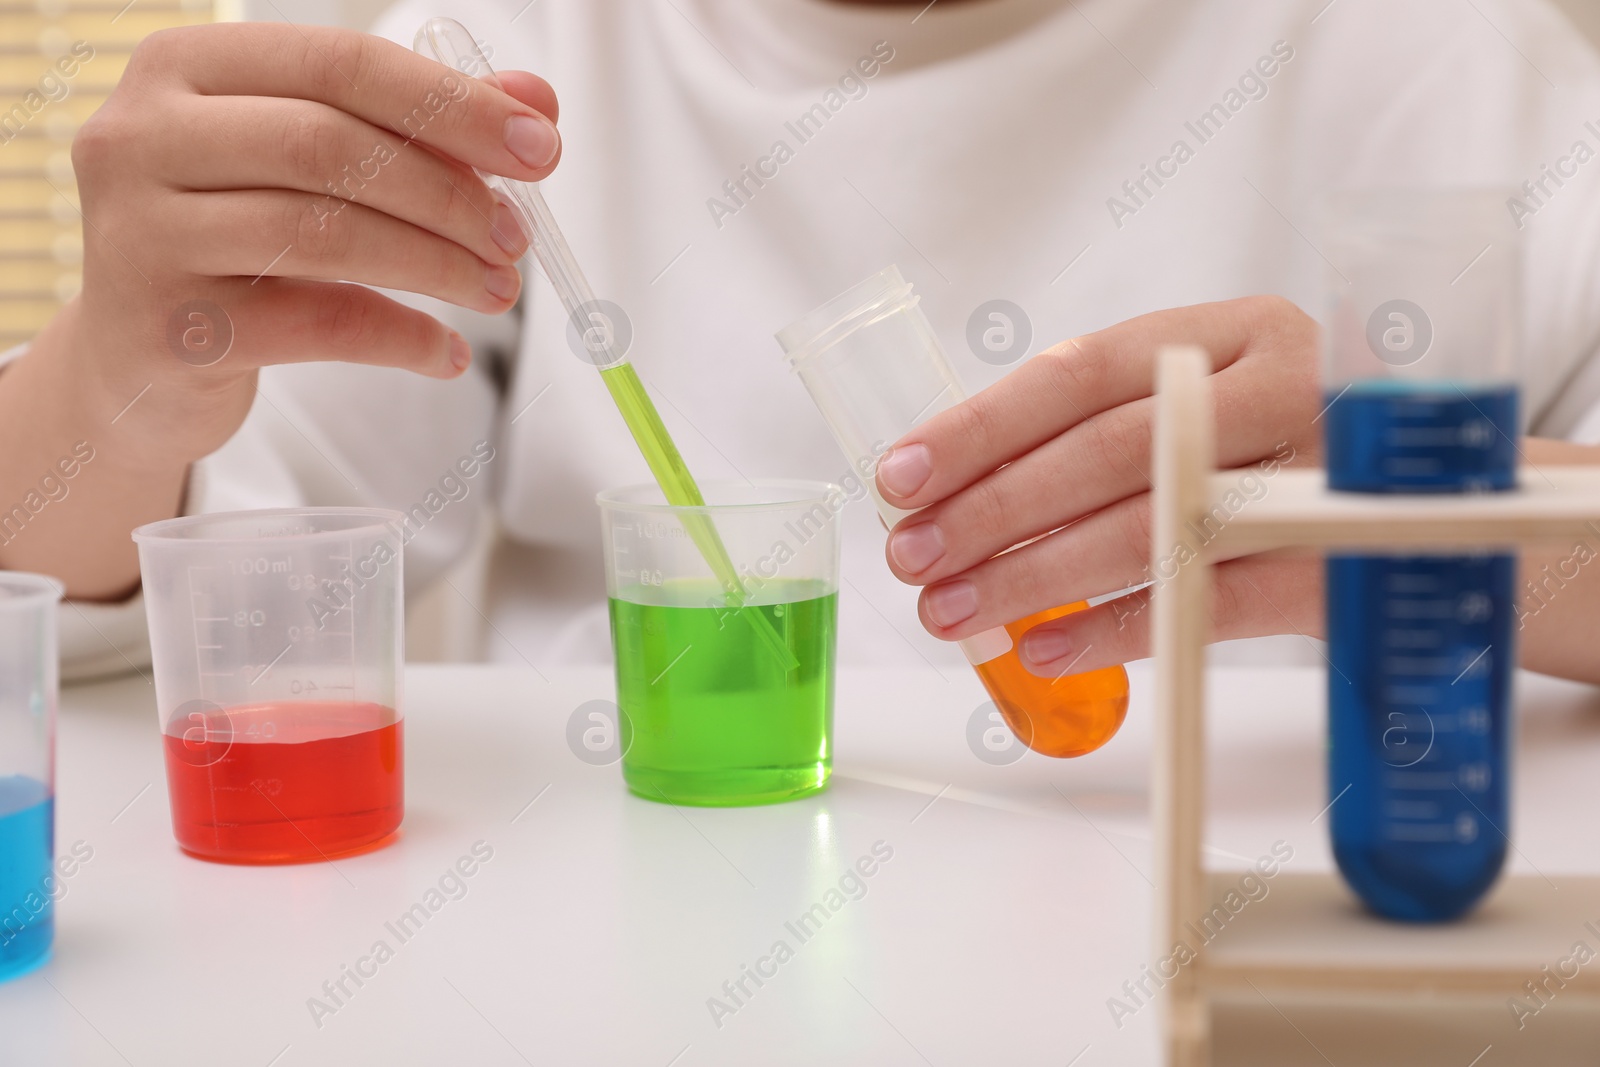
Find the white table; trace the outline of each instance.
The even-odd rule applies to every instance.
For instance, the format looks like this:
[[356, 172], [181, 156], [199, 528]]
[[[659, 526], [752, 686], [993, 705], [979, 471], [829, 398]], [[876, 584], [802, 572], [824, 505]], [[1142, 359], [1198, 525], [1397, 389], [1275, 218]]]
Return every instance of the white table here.
[[[407, 821], [395, 845], [334, 863], [259, 869], [209, 864], [180, 854], [171, 837], [152, 692], [140, 678], [64, 692], [59, 737], [58, 852], [85, 841], [94, 855], [67, 883], [52, 962], [0, 989], [0, 1064], [297, 1067], [313, 1064], [588, 1064], [693, 1067], [710, 1064], [1146, 1065], [1156, 1062], [1156, 1011], [1146, 1008], [1116, 1027], [1106, 1002], [1153, 957], [1147, 795], [1149, 673], [1134, 669], [1134, 703], [1124, 732], [1099, 754], [1063, 763], [1029, 755], [1006, 767], [984, 764], [966, 746], [966, 722], [983, 697], [975, 679], [919, 673], [844, 673], [838, 691], [836, 776], [826, 794], [789, 804], [749, 809], [678, 809], [629, 797], [616, 766], [590, 767], [568, 751], [564, 729], [575, 706], [614, 694], [609, 673], [578, 670], [543, 680], [524, 668], [416, 667], [407, 673]], [[1330, 867], [1325, 834], [1320, 671], [1214, 670], [1210, 841], [1216, 865], [1242, 867], [1282, 839], [1294, 847], [1291, 870]], [[1524, 677], [1515, 865], [1549, 875], [1600, 870], [1600, 699], [1587, 688]], [[881, 840], [894, 855], [806, 942], [786, 929]], [[408, 910], [478, 841], [494, 854], [403, 943], [388, 926]], [[782, 939], [794, 953], [718, 1027], [706, 1003]], [[382, 940], [394, 951], [318, 1025], [307, 1003]]]

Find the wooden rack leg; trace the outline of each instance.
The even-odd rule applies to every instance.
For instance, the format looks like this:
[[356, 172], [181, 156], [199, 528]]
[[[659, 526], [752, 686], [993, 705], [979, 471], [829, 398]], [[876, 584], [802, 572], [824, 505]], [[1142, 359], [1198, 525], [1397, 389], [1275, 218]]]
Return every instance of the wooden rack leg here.
[[[1153, 641], [1156, 664], [1156, 715], [1152, 786], [1157, 904], [1153, 949], [1164, 955], [1186, 936], [1185, 927], [1204, 913], [1206, 886], [1200, 847], [1204, 818], [1204, 644], [1210, 573], [1193, 532], [1203, 511], [1213, 460], [1211, 413], [1205, 386], [1210, 361], [1200, 348], [1168, 346], [1158, 357], [1152, 562], [1153, 594]], [[1206, 1067], [1209, 1061], [1210, 1029], [1203, 956], [1186, 963], [1166, 985], [1163, 1021], [1168, 1067]]]

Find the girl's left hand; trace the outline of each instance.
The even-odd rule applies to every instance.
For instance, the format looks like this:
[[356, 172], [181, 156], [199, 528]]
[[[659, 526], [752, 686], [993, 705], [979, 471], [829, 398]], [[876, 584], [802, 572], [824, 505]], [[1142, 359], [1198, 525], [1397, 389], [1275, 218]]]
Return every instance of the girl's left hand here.
[[[937, 415], [899, 441], [878, 466], [877, 485], [886, 500], [897, 507], [922, 510], [898, 523], [887, 543], [888, 564], [900, 580], [925, 587], [918, 603], [923, 626], [936, 637], [952, 641], [1047, 609], [1151, 581], [1151, 475], [1154, 360], [1164, 343], [1197, 343], [1211, 355], [1218, 467], [1240, 469], [1240, 494], [1247, 502], [1271, 491], [1271, 479], [1281, 465], [1316, 465], [1321, 451], [1318, 327], [1304, 312], [1280, 297], [1255, 297], [1153, 313], [1055, 346], [972, 399]], [[1319, 634], [1322, 624], [1322, 567], [1315, 557], [1248, 556], [1225, 561], [1215, 568], [1211, 609], [1211, 640], [1289, 633]], [[1036, 675], [1053, 676], [1101, 668], [1150, 655], [1147, 589], [1032, 628], [1022, 642], [1021, 659]]]

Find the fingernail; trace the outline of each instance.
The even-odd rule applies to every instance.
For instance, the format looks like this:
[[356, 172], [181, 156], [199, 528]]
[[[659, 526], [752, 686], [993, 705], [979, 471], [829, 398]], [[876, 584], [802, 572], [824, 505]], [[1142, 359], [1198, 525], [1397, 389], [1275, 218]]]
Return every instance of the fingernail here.
[[961, 580], [931, 587], [925, 592], [927, 613], [938, 626], [948, 628], [956, 625], [975, 615], [978, 606], [976, 590], [971, 581]]
[[1072, 650], [1072, 642], [1065, 634], [1055, 630], [1046, 630], [1038, 632], [1031, 632], [1024, 637], [1022, 644], [1023, 657], [1030, 663], [1039, 666], [1045, 666], [1066, 657]]
[[555, 159], [560, 147], [560, 139], [555, 127], [545, 119], [528, 116], [516, 115], [507, 120], [504, 130], [504, 138], [507, 149], [525, 165], [534, 168], [542, 168], [548, 165]]
[[496, 244], [510, 256], [519, 258], [528, 246], [527, 238], [518, 222], [515, 212], [506, 203], [497, 203], [491, 224], [491, 235]]
[[466, 340], [458, 333], [452, 333], [450, 346], [449, 357], [451, 364], [459, 371], [465, 371], [470, 364], [472, 356], [470, 346]]
[[914, 444], [895, 448], [883, 457], [878, 466], [877, 477], [882, 486], [898, 497], [910, 496], [921, 488], [931, 475], [931, 453], [925, 445]]
[[911, 574], [916, 574], [926, 569], [945, 554], [945, 542], [940, 527], [934, 522], [924, 522], [897, 529], [891, 536], [888, 543], [890, 556], [898, 567]]
[[520, 289], [520, 276], [514, 268], [505, 266], [497, 266], [489, 269], [486, 273], [484, 285], [486, 291], [498, 300], [507, 301], [514, 299]]

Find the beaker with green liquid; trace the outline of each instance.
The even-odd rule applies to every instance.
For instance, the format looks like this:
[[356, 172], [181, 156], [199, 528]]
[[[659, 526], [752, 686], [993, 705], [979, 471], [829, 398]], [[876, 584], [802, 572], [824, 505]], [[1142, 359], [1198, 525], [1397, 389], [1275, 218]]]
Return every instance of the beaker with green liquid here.
[[[599, 493], [625, 782], [639, 797], [676, 804], [726, 806], [779, 802], [824, 789], [830, 777], [841, 517], [846, 495], [837, 485], [805, 481], [763, 480], [750, 484], [709, 482], [702, 487], [705, 505], [668, 505], [658, 485], [641, 485]], [[740, 587], [730, 591], [726, 575], [715, 574], [695, 538], [709, 526], [716, 530]]]

